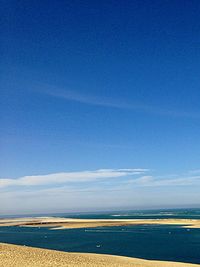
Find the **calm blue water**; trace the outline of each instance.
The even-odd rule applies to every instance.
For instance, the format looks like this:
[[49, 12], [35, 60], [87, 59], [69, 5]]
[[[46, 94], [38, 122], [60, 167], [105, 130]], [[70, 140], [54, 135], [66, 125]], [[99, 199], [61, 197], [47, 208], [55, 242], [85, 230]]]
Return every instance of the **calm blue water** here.
[[[150, 259], [177, 261], [195, 263], [200, 263], [200, 229], [187, 229], [174, 226], [147, 226], [142, 226], [110, 227], [105, 227], [78, 229], [52, 230], [45, 228], [7, 227], [0, 227], [0, 242], [4, 242], [23, 245], [74, 252], [85, 252], [111, 254]], [[158, 211], [122, 212], [106, 214], [79, 214], [72, 216], [79, 218], [142, 218], [158, 218], [162, 217], [169, 218], [196, 218], [200, 219], [200, 210], [180, 210], [162, 211]]]

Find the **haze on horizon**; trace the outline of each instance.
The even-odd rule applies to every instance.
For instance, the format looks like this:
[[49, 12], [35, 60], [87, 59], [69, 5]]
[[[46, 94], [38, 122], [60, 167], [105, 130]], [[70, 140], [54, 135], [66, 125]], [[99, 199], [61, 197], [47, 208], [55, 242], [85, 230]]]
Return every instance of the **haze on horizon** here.
[[186, 207], [200, 207], [200, 155], [200, 89], [200, 46], [200, 2], [196, 0], [172, 1], [75, 1], [38, 1], [32, 2], [16, 1], [3, 1], [2, 6], [1, 63], [1, 103], [0, 107], [1, 117], [0, 146], [1, 150], [0, 169], [0, 214], [18, 214], [105, 210]]

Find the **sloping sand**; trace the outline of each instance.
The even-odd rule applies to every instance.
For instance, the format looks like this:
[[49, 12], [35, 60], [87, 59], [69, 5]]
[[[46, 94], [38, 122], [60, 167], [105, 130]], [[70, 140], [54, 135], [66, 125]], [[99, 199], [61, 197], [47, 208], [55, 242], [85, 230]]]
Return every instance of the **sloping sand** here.
[[199, 264], [177, 263], [173, 262], [153, 261], [144, 260], [132, 258], [115, 256], [107, 255], [89, 254], [81, 253], [70, 253], [29, 247], [13, 245], [8, 244], [0, 243], [0, 266], [3, 267], [76, 267], [80, 266], [83, 267], [191, 267], [200, 266]]
[[138, 225], [156, 225], [154, 224], [163, 225], [175, 225], [188, 228], [200, 228], [200, 220], [186, 219], [77, 219], [71, 218], [49, 217], [35, 217], [33, 218], [26, 218], [4, 219], [0, 219], [0, 226], [24, 226], [29, 227], [27, 226], [34, 227], [50, 227], [54, 229], [67, 228], [85, 228], [107, 226], [115, 226]]

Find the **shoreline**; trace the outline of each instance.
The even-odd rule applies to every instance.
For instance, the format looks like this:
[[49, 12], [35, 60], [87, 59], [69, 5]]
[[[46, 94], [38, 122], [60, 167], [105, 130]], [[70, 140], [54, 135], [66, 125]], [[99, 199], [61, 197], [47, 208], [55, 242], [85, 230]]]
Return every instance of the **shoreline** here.
[[116, 226], [129, 226], [146, 225], [144, 226], [151, 225], [173, 225], [178, 227], [189, 228], [200, 228], [200, 219], [142, 219], [77, 219], [73, 218], [53, 217], [23, 217], [25, 218], [0, 219], [0, 227], [7, 226], [12, 226], [35, 227], [47, 227], [55, 230], [58, 229], [67, 229], [84, 228], [88, 228]]
[[119, 256], [101, 254], [83, 253], [72, 253], [46, 249], [36, 248], [16, 245], [4, 243], [0, 243], [0, 259], [2, 267], [52, 267], [56, 266], [63, 267], [73, 267], [77, 266], [84, 267], [118, 267], [122, 266], [127, 267], [199, 267], [200, 264], [196, 264], [176, 262], [163, 261], [147, 260], [142, 259]]

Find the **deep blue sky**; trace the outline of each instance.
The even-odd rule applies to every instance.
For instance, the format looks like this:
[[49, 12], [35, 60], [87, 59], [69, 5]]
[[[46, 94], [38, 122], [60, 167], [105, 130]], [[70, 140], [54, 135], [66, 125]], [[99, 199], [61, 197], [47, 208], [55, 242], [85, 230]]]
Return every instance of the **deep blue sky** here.
[[199, 169], [200, 151], [200, 37], [200, 0], [174, 1], [108, 1], [7, 1], [2, 2], [1, 64], [0, 62], [2, 95], [1, 106], [1, 178], [15, 178], [23, 176], [69, 171], [92, 170], [102, 168], [148, 168], [160, 175], [179, 174], [195, 169]]

